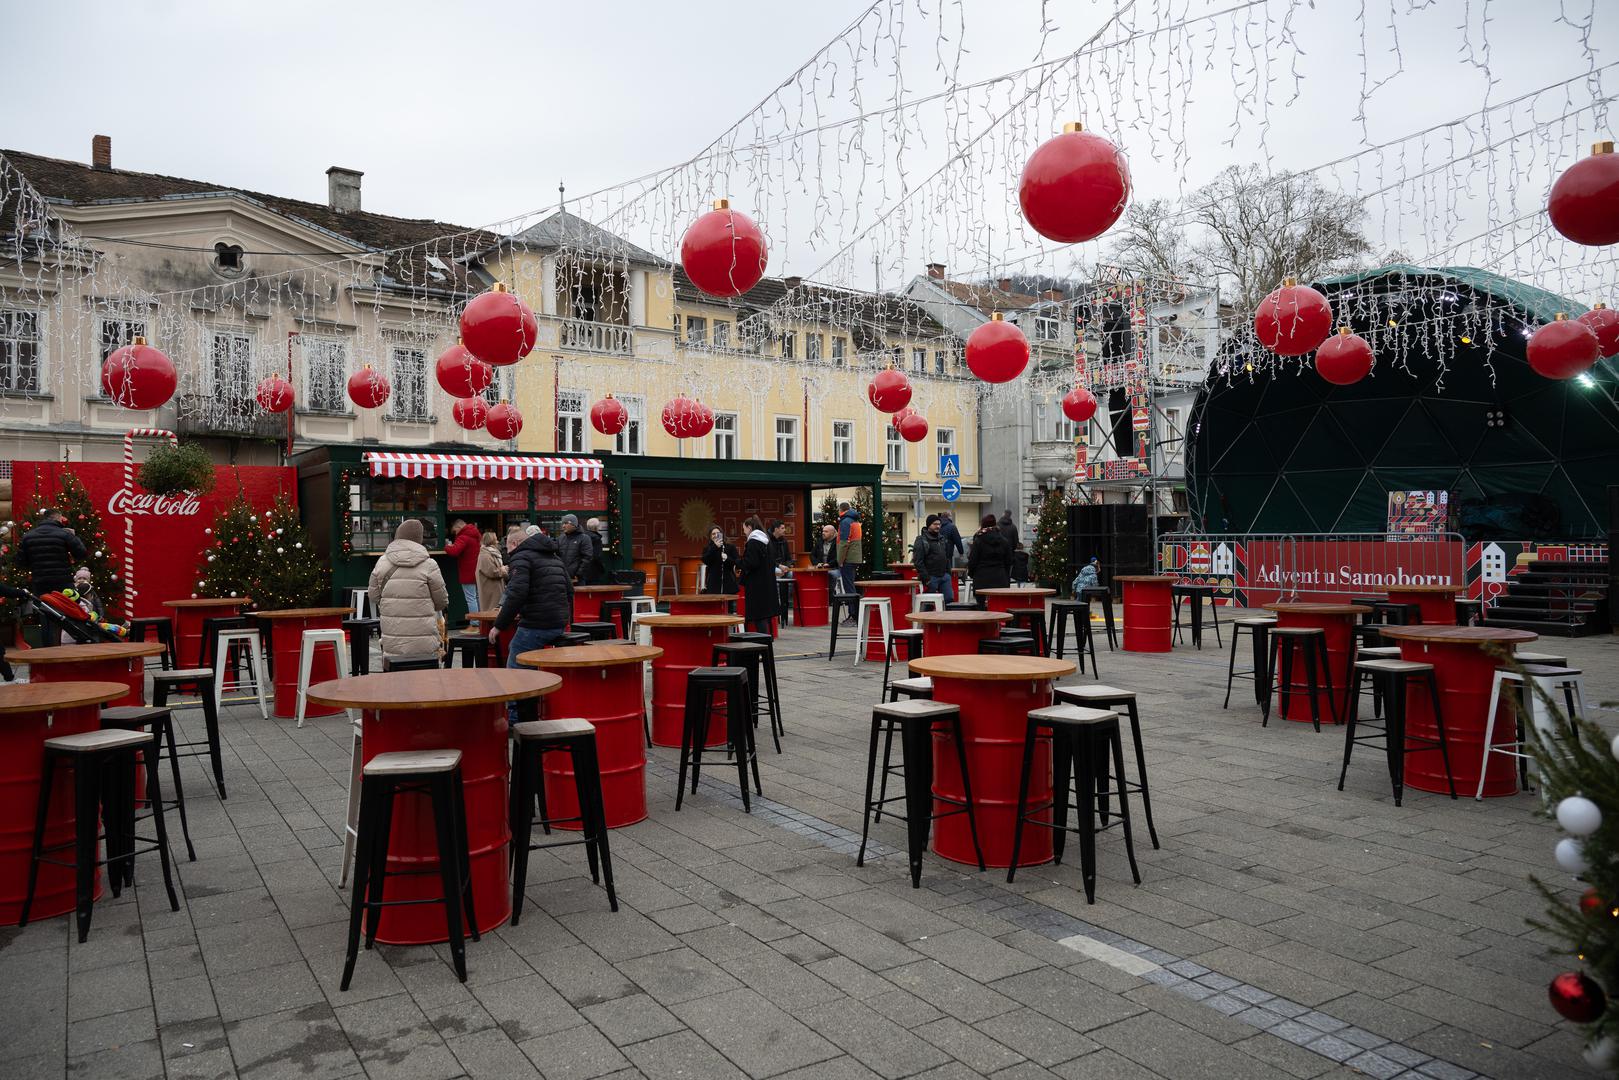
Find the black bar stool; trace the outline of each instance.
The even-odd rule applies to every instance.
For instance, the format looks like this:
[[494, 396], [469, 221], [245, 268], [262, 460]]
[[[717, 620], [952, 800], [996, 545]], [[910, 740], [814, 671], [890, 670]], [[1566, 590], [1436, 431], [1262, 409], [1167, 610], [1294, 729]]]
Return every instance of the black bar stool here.
[[[1352, 670], [1344, 752], [1338, 790], [1343, 791], [1353, 747], [1358, 742], [1377, 742], [1385, 749], [1395, 805], [1401, 806], [1404, 787], [1405, 757], [1411, 753], [1439, 749], [1452, 801], [1457, 798], [1448, 752], [1448, 745], [1433, 665], [1394, 659], [1375, 659], [1356, 662]], [[1417, 681], [1426, 683], [1438, 738], [1409, 735], [1406, 726], [1407, 685]], [[1381, 698], [1386, 710], [1381, 727], [1358, 721], [1358, 703], [1363, 683], [1369, 679], [1376, 686], [1381, 683]], [[1372, 729], [1370, 734], [1357, 734], [1357, 724]]]
[[1454, 600], [1456, 625], [1461, 626], [1475, 625], [1483, 622], [1483, 599], [1466, 599]]
[[892, 680], [888, 686], [887, 701], [891, 703], [897, 701], [902, 697], [910, 699], [931, 699], [933, 690], [931, 677], [920, 676], [903, 679]]
[[380, 618], [348, 618], [341, 621], [341, 627], [349, 635], [350, 675], [354, 677], [370, 673], [370, 647], [373, 634], [380, 638]]
[[[204, 663], [211, 666], [185, 669], [179, 668], [151, 673], [153, 707], [162, 708], [168, 706], [170, 694], [191, 686], [197, 690], [204, 717], [205, 739], [178, 743], [175, 752], [181, 757], [199, 757], [206, 754], [210, 759], [217, 796], [223, 801], [228, 797], [224, 781], [218, 713], [214, 690], [215, 682], [218, 677], [218, 666], [213, 659], [217, 636], [204, 636]], [[253, 624], [245, 619], [239, 621], [249, 627]]]
[[132, 642], [146, 642], [150, 630], [157, 642], [163, 646], [164, 651], [158, 656], [162, 670], [169, 670], [174, 667], [172, 623], [167, 616], [161, 617], [138, 617], [129, 620], [130, 633], [128, 638]]
[[919, 627], [892, 631], [886, 649], [880, 698], [887, 698], [890, 677], [891, 665], [896, 658], [896, 651], [903, 645], [904, 651], [903, 659], [906, 663], [923, 655], [923, 632]]
[[[138, 706], [103, 707], [100, 714], [102, 728], [139, 732], [149, 728], [151, 736], [158, 740], [160, 747], [166, 745], [169, 759], [174, 798], [165, 800], [165, 806], [172, 806], [177, 810], [189, 861], [196, 862], [196, 854], [189, 834], [172, 713], [166, 708]], [[145, 799], [137, 800], [144, 804]]]
[[[1236, 678], [1244, 678], [1253, 681], [1256, 704], [1263, 702], [1263, 688], [1269, 684], [1269, 676], [1265, 666], [1268, 653], [1268, 631], [1276, 625], [1277, 619], [1268, 617], [1244, 617], [1233, 621], [1233, 640], [1228, 667], [1228, 678], [1223, 708], [1228, 708], [1233, 683]], [[1251, 668], [1240, 671], [1234, 668], [1240, 640], [1244, 631], [1248, 632], [1251, 638], [1253, 664]]]
[[[880, 819], [884, 803], [904, 800], [909, 866], [913, 889], [920, 887], [922, 859], [933, 820], [965, 813], [980, 871], [986, 869], [977, 831], [972, 793], [961, 728], [959, 706], [919, 699], [881, 704], [874, 709], [871, 724], [861, 843], [857, 856], [857, 866], [863, 866], [871, 821]], [[933, 753], [933, 733], [939, 723], [947, 726], [955, 743], [964, 799], [939, 796], [932, 791]], [[886, 736], [882, 761], [883, 791], [874, 800], [879, 734]], [[886, 797], [886, 780], [892, 772], [903, 772], [904, 795]], [[891, 765], [892, 732], [898, 727], [901, 736], [903, 767]], [[944, 803], [956, 808], [936, 813], [934, 803]]]
[[1111, 590], [1106, 587], [1091, 587], [1082, 590], [1079, 599], [1087, 605], [1087, 621], [1088, 617], [1089, 603], [1094, 600], [1099, 601], [1102, 605], [1107, 638], [1110, 651], [1117, 650], [1117, 636]]
[[[1088, 904], [1095, 903], [1095, 834], [1116, 824], [1122, 825], [1127, 856], [1136, 885], [1141, 881], [1135, 860], [1127, 797], [1124, 784], [1122, 748], [1117, 713], [1065, 704], [1031, 711], [1027, 719], [1011, 860], [1006, 879], [1011, 884], [1017, 867], [1024, 824], [1053, 829], [1053, 860], [1060, 865], [1068, 831], [1076, 832], [1080, 838], [1082, 875]], [[1043, 730], [1051, 733], [1053, 759], [1052, 802], [1034, 807], [1028, 805], [1029, 782], [1037, 738]], [[1109, 822], [1109, 755], [1115, 776], [1120, 779], [1117, 820]], [[1071, 777], [1079, 824], [1071, 830], [1067, 824]], [[1052, 823], [1036, 820], [1048, 807], [1053, 813]], [[1096, 821], [1098, 808], [1103, 816], [1099, 830]]]
[[710, 716], [714, 709], [715, 695], [724, 693], [728, 746], [734, 754], [744, 811], [751, 814], [751, 801], [748, 789], [748, 770], [751, 763], [755, 793], [762, 795], [752, 724], [748, 716], [748, 678], [746, 669], [739, 667], [699, 667], [688, 673], [676, 806], [677, 811], [681, 808], [689, 764], [693, 794], [697, 789]]
[[832, 592], [829, 601], [829, 617], [830, 639], [828, 660], [835, 658], [838, 634], [843, 612], [847, 611], [852, 620], [857, 613], [861, 596], [857, 593], [844, 593]]
[[1283, 712], [1286, 711], [1292, 690], [1292, 668], [1295, 652], [1301, 652], [1305, 666], [1307, 691], [1313, 726], [1316, 732], [1320, 732], [1319, 688], [1324, 681], [1333, 721], [1337, 723], [1337, 703], [1331, 680], [1330, 663], [1326, 648], [1324, 631], [1319, 628], [1277, 626], [1269, 630], [1273, 651], [1271, 662], [1265, 674], [1267, 686], [1262, 705], [1262, 726], [1268, 726], [1272, 686], [1278, 673]]
[[986, 609], [981, 601], [966, 602], [965, 601], [948, 602], [945, 606], [945, 610], [950, 611], [978, 611]]
[[1358, 647], [1384, 647], [1383, 624], [1376, 622], [1355, 623], [1352, 630], [1353, 637]]
[[[365, 949], [373, 949], [383, 907], [422, 903], [444, 904], [447, 932], [454, 969], [460, 982], [466, 982], [464, 935], [469, 931], [474, 942], [480, 939], [474, 907], [459, 750], [449, 749], [377, 753], [363, 766], [351, 912], [341, 990], [348, 991], [357, 958], [363, 919], [366, 923]], [[437, 868], [388, 872], [388, 846], [395, 796], [399, 794], [421, 795], [429, 800], [437, 838]], [[384, 900], [386, 877], [438, 873], [444, 894], [436, 900]]]
[[1420, 607], [1416, 605], [1391, 602], [1386, 600], [1377, 600], [1372, 605], [1381, 622], [1387, 625], [1415, 625], [1421, 623]]
[[1099, 684], [1055, 687], [1054, 695], [1058, 704], [1066, 704], [1085, 709], [1123, 710], [1128, 716], [1138, 779], [1134, 782], [1129, 781], [1121, 770], [1118, 777], [1121, 787], [1138, 792], [1141, 796], [1144, 814], [1153, 848], [1157, 849], [1159, 844], [1153, 820], [1136, 694], [1131, 691]]
[[1386, 602], [1386, 597], [1380, 596], [1366, 596], [1364, 597], [1352, 597], [1348, 600], [1349, 604], [1367, 607], [1373, 610], [1360, 613], [1357, 619], [1357, 625], [1372, 625], [1381, 622], [1380, 617], [1375, 605]]
[[1009, 613], [1014, 617], [1007, 626], [1014, 633], [1025, 632], [1034, 640], [1038, 656], [1045, 656], [1049, 654], [1049, 641], [1046, 631], [1046, 615], [1044, 607], [1011, 608]]
[[777, 578], [778, 601], [783, 625], [793, 625], [793, 613], [797, 610], [797, 595], [796, 580], [790, 577]]
[[762, 713], [771, 732], [777, 754], [782, 751], [776, 724], [777, 703], [773, 702], [765, 686], [764, 665], [767, 650], [763, 643], [728, 641], [713, 646], [711, 653], [712, 666], [741, 667], [746, 668], [749, 694], [748, 714], [753, 727], [757, 729], [759, 717]]
[[1209, 585], [1181, 584], [1172, 586], [1174, 617], [1174, 634], [1177, 641], [1181, 640], [1181, 611], [1182, 601], [1190, 602], [1190, 622], [1192, 642], [1196, 648], [1201, 649], [1203, 622], [1203, 607], [1206, 600], [1218, 646], [1224, 647], [1220, 633], [1214, 587]]
[[615, 636], [633, 640], [632, 628], [631, 624], [635, 605], [629, 600], [619, 599], [615, 600], [604, 600], [601, 605], [602, 619], [617, 626]]
[[552, 642], [552, 647], [574, 647], [588, 645], [591, 639], [588, 633], [570, 630], [562, 633]]
[[1094, 638], [1090, 624], [1088, 603], [1077, 600], [1056, 600], [1051, 602], [1047, 637], [1050, 655], [1059, 658], [1065, 658], [1069, 624], [1073, 625], [1080, 672], [1084, 672], [1087, 647], [1090, 655], [1093, 676], [1100, 677], [1096, 662]]
[[[25, 894], [17, 926], [28, 924], [37, 884], [38, 868], [42, 862], [75, 870], [76, 922], [79, 943], [86, 942], [92, 917], [96, 867], [107, 865], [109, 887], [116, 898], [125, 884], [133, 884], [133, 861], [140, 851], [157, 850], [172, 911], [179, 911], [179, 901], [172, 882], [158, 773], [160, 747], [156, 736], [138, 731], [103, 729], [46, 739], [43, 745], [44, 757]], [[59, 766], [72, 769], [75, 840], [46, 848], [44, 841], [55, 774]], [[147, 802], [152, 808], [156, 839], [139, 838], [135, 830], [135, 771], [137, 756], [144, 760]], [[98, 824], [105, 820], [106, 859], [97, 859]], [[73, 848], [72, 861], [49, 858], [48, 853]]]
[[385, 655], [382, 659], [382, 672], [418, 671], [423, 670], [437, 670], [440, 666], [440, 658], [435, 655], [428, 655], [412, 657], [390, 656]]
[[764, 688], [772, 710], [773, 733], [778, 737], [786, 735], [784, 725], [774, 651], [775, 640], [772, 634], [734, 629], [730, 635], [730, 640], [734, 642], [759, 644], [764, 646], [766, 650], [763, 664]]
[[589, 621], [585, 622], [574, 622], [569, 629], [574, 632], [586, 634], [590, 641], [600, 641], [609, 640], [616, 636], [616, 628], [612, 622], [604, 621]]
[[490, 643], [485, 633], [463, 631], [448, 635], [443, 661], [443, 666], [448, 669], [454, 667], [459, 657], [462, 668], [487, 668], [489, 664]]
[[[594, 725], [582, 719], [572, 719], [532, 720], [513, 725], [510, 732], [516, 743], [509, 803], [509, 817], [512, 836], [513, 886], [511, 925], [518, 925], [523, 905], [529, 856], [531, 851], [584, 844], [593, 882], [605, 884], [611, 912], [618, 912], [603, 801]], [[545, 798], [543, 756], [554, 751], [570, 754], [579, 816], [563, 818], [538, 817], [547, 835], [553, 825], [576, 822], [581, 826], [578, 838], [536, 844], [531, 841], [537, 803], [543, 807]]]
[[978, 653], [982, 655], [1023, 655], [1033, 657], [1040, 655], [1034, 639], [1029, 636], [1014, 636], [1004, 634], [998, 637], [981, 639], [978, 645]]

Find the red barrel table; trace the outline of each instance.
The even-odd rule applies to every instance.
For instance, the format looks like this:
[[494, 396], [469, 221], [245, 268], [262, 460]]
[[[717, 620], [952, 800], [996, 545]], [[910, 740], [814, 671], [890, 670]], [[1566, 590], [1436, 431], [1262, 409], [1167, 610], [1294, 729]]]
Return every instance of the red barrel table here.
[[[580, 718], [594, 724], [606, 824], [610, 829], [632, 824], [647, 818], [645, 773], [646, 757], [643, 727], [645, 708], [643, 665], [663, 655], [661, 649], [636, 644], [596, 644], [559, 649], [544, 649], [518, 654], [518, 665], [549, 671], [562, 679], [561, 685], [546, 701], [546, 716], [551, 719]], [[571, 754], [550, 753], [542, 755], [545, 770], [546, 817], [569, 818], [579, 815]], [[573, 822], [558, 827], [577, 830], [581, 824]]]
[[888, 565], [888, 570], [898, 573], [903, 580], [919, 580], [918, 572], [914, 564], [910, 563], [892, 563]]
[[[1516, 647], [1538, 638], [1532, 631], [1484, 626], [1383, 626], [1383, 637], [1398, 641], [1403, 660], [1432, 664], [1445, 724], [1450, 762], [1457, 793], [1471, 793], [1478, 789], [1490, 693], [1499, 661], [1484, 648], [1491, 645]], [[1405, 785], [1427, 792], [1449, 795], [1439, 753], [1417, 753], [1406, 757]], [[1407, 693], [1407, 733], [1414, 737], [1438, 738], [1426, 689], [1419, 686]], [[1491, 755], [1483, 793], [1490, 797], [1508, 796], [1517, 792], [1517, 774], [1514, 758], [1499, 754]], [[1492, 740], [1498, 746], [1516, 741], [1516, 726], [1509, 694], [1502, 694]]]
[[[335, 710], [362, 709], [362, 755], [364, 762], [383, 752], [458, 749], [462, 754], [461, 769], [475, 911], [480, 933], [486, 933], [506, 922], [511, 910], [508, 735], [507, 702], [539, 698], [556, 690], [562, 681], [556, 675], [532, 670], [497, 668], [459, 668], [373, 674], [318, 683], [309, 687], [307, 700]], [[387, 852], [388, 873], [410, 875], [388, 878], [388, 900], [428, 900], [440, 896], [439, 853], [430, 801], [424, 797], [402, 796], [395, 799]], [[390, 944], [417, 945], [447, 941], [443, 906], [436, 904], [411, 904], [382, 910], [376, 939]]]
[[[921, 590], [921, 582], [914, 580], [899, 579], [895, 580], [857, 580], [855, 586], [862, 597], [889, 599], [894, 631], [912, 628], [909, 619], [914, 596]], [[880, 637], [866, 643], [865, 660], [880, 662], [884, 660], [884, 646]], [[873, 619], [873, 624], [880, 628], [881, 623]]]
[[[742, 617], [717, 613], [713, 614], [676, 614], [643, 616], [637, 621], [651, 629], [653, 645], [663, 652], [653, 663], [652, 740], [656, 745], [679, 748], [682, 742], [687, 676], [693, 668], [712, 665], [712, 647], [728, 640], [730, 628], [742, 624]], [[716, 711], [710, 722], [706, 745], [725, 745], [725, 718]]]
[[796, 573], [798, 609], [796, 614], [799, 626], [804, 628], [823, 627], [828, 626], [830, 601], [829, 582], [829, 568], [819, 567], [812, 569], [802, 570]]
[[[504, 667], [510, 644], [516, 633], [518, 620], [514, 619], [512, 624], [500, 632], [489, 656], [489, 667]], [[486, 637], [499, 615], [498, 609], [489, 611], [469, 612], [467, 616], [469, 624], [473, 624], [477, 630]]]
[[730, 606], [738, 600], [738, 594], [708, 593], [679, 593], [667, 598], [669, 605], [669, 615], [729, 615]]
[[[128, 689], [122, 681], [75, 681], [0, 685], [0, 926], [16, 926], [26, 890], [42, 772], [43, 746], [45, 739], [97, 730], [101, 706], [120, 699]], [[39, 869], [30, 921], [38, 921], [76, 910], [75, 872], [71, 867], [42, 863]], [[76, 817], [72, 783], [64, 771], [54, 784], [44, 837], [45, 847], [73, 843]], [[98, 870], [94, 895], [101, 896], [101, 879]]]
[[987, 609], [991, 611], [1009, 611], [1019, 608], [1043, 607], [1047, 598], [1056, 596], [1056, 590], [1036, 587], [1037, 588], [998, 588], [980, 589], [975, 592], [975, 597], [983, 600]]
[[164, 648], [156, 642], [106, 642], [57, 646], [12, 652], [9, 657], [13, 663], [29, 665], [29, 682], [118, 682], [124, 686], [126, 693], [111, 704], [117, 706], [144, 706], [145, 658], [161, 654]]
[[[1264, 605], [1264, 609], [1277, 613], [1277, 627], [1307, 627], [1323, 629], [1333, 696], [1328, 695], [1325, 675], [1319, 675], [1317, 710], [1324, 723], [1346, 718], [1352, 665], [1355, 652], [1354, 626], [1359, 616], [1372, 610], [1365, 605], [1318, 603], [1275, 603]], [[1310, 723], [1311, 716], [1305, 660], [1295, 651], [1292, 669], [1293, 677], [1281, 715], [1288, 720]], [[1279, 680], [1280, 668], [1272, 676]]]
[[604, 600], [616, 599], [619, 594], [628, 593], [630, 585], [602, 584], [600, 585], [579, 585], [574, 587], [573, 622], [589, 622], [610, 621], [602, 619], [602, 604]]
[[[933, 700], [959, 706], [979, 840], [987, 867], [1010, 866], [1028, 711], [1048, 706], [1052, 699], [1051, 681], [1075, 672], [1075, 662], [1041, 657], [956, 655], [922, 657], [908, 662], [912, 673], [933, 679]], [[961, 800], [963, 789], [953, 735], [948, 727], [935, 728], [933, 739], [933, 792], [937, 796]], [[958, 814], [934, 822], [933, 851], [950, 861], [977, 865], [966, 817]], [[1053, 765], [1049, 735], [1038, 738], [1028, 792], [1030, 805], [1050, 801]], [[1053, 852], [1051, 829], [1025, 822], [1018, 866], [1050, 862]], [[1051, 822], [1049, 809], [1035, 819]], [[951, 809], [949, 804], [938, 803], [935, 812]]]
[[205, 619], [233, 616], [252, 603], [251, 598], [190, 598], [163, 602], [164, 606], [171, 609], [174, 626], [173, 635], [176, 663], [179, 668], [196, 668], [204, 666], [203, 626]]
[[1012, 616], [1005, 612], [957, 610], [953, 611], [918, 611], [909, 616], [909, 622], [923, 629], [923, 655], [930, 657], [952, 655], [977, 654], [979, 642], [998, 633], [1002, 624], [1011, 620]]
[[703, 565], [701, 556], [681, 556], [677, 558], [678, 574], [678, 593], [696, 593], [700, 591]]
[[1416, 606], [1419, 610], [1421, 625], [1452, 626], [1456, 623], [1455, 597], [1464, 591], [1464, 586], [1437, 584], [1410, 584], [1386, 587], [1387, 601], [1397, 604]]
[[[273, 716], [284, 719], [294, 718], [296, 714], [300, 653], [303, 631], [313, 629], [340, 629], [342, 619], [351, 614], [351, 609], [344, 607], [308, 607], [254, 612], [254, 616], [270, 621], [274, 677], [274, 695]], [[317, 647], [313, 654], [309, 679], [309, 685], [334, 680], [338, 675], [333, 648]], [[334, 715], [342, 710], [308, 698], [304, 715], [310, 718]]]
[[1179, 579], [1171, 575], [1121, 575], [1113, 579], [1122, 583], [1123, 633], [1122, 646], [1124, 651], [1141, 652], [1170, 652], [1172, 648], [1172, 587]]

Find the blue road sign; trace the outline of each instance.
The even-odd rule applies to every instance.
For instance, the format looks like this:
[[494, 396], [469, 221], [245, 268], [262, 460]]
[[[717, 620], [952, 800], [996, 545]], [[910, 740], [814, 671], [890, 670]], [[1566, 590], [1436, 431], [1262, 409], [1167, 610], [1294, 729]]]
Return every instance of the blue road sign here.
[[940, 455], [939, 474], [941, 478], [952, 479], [959, 479], [960, 472], [959, 455]]
[[942, 494], [945, 501], [949, 502], [953, 502], [957, 500], [961, 492], [961, 487], [958, 480], [951, 478], [946, 478], [942, 484]]

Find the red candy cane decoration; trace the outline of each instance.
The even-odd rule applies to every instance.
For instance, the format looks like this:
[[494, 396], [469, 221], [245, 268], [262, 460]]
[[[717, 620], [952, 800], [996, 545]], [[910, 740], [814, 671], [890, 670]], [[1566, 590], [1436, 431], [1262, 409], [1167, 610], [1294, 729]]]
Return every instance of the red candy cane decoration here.
[[[172, 432], [163, 429], [135, 428], [126, 431], [123, 442], [124, 474], [124, 499], [126, 511], [133, 494], [134, 478], [133, 442], [136, 437], [167, 438], [172, 446], [177, 446], [177, 436]], [[134, 579], [134, 516], [126, 512], [124, 543], [124, 609], [127, 616], [133, 618], [135, 600], [138, 595]]]

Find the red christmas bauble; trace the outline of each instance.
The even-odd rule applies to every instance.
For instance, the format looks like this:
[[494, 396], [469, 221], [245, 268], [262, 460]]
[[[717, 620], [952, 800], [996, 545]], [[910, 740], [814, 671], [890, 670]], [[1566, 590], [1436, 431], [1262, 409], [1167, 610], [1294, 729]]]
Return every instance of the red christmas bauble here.
[[1596, 916], [1605, 913], [1609, 908], [1595, 889], [1587, 889], [1579, 901], [1580, 911], [1589, 916]]
[[1612, 141], [1594, 144], [1592, 155], [1577, 162], [1561, 174], [1552, 186], [1548, 199], [1547, 211], [1553, 227], [1569, 241], [1588, 246], [1619, 244], [1619, 155], [1615, 155]]
[[1582, 972], [1566, 972], [1555, 977], [1548, 987], [1548, 995], [1552, 1005], [1560, 1015], [1576, 1023], [1585, 1024], [1592, 1023], [1601, 1017], [1606, 1007], [1605, 993], [1598, 983]]
[[1064, 413], [1070, 420], [1079, 423], [1087, 422], [1097, 413], [1098, 401], [1088, 389], [1077, 386], [1061, 399], [1061, 406]]
[[147, 410], [160, 407], [171, 399], [177, 388], [177, 372], [171, 360], [161, 351], [146, 344], [144, 338], [136, 337], [133, 343], [118, 349], [108, 356], [102, 371], [102, 389], [119, 406], [130, 409]]
[[998, 311], [992, 319], [973, 330], [965, 343], [965, 357], [967, 365], [974, 375], [986, 382], [1003, 383], [1016, 378], [1027, 366], [1030, 356], [1030, 346], [1023, 332], [1015, 324], [1005, 321]]
[[1349, 331], [1348, 327], [1341, 327], [1338, 334], [1321, 344], [1316, 354], [1315, 364], [1318, 374], [1328, 382], [1338, 385], [1352, 385], [1370, 374], [1374, 361], [1374, 353], [1370, 346], [1362, 337]]
[[1558, 312], [1555, 320], [1540, 327], [1529, 339], [1526, 350], [1528, 363], [1535, 372], [1547, 378], [1561, 380], [1572, 378], [1590, 368], [1599, 359], [1600, 345], [1597, 336], [1588, 326], [1577, 321], [1568, 320], [1564, 313]]
[[279, 374], [273, 374], [260, 381], [256, 388], [255, 399], [258, 405], [266, 411], [272, 413], [282, 413], [292, 408], [295, 400], [295, 393], [291, 384]]
[[440, 387], [453, 398], [468, 398], [480, 394], [493, 382], [495, 373], [492, 366], [479, 359], [459, 342], [439, 356], [435, 364], [435, 376]]
[[592, 405], [589, 416], [592, 426], [603, 435], [615, 436], [627, 426], [629, 420], [628, 409], [610, 394]]
[[484, 428], [490, 411], [487, 401], [482, 396], [473, 396], [455, 401], [452, 407], [452, 417], [458, 425], [467, 430], [478, 430]]
[[661, 417], [663, 426], [667, 433], [678, 439], [694, 437], [700, 418], [700, 408], [695, 401], [680, 395], [668, 402], [663, 408]]
[[380, 407], [386, 403], [391, 394], [391, 385], [388, 379], [369, 365], [364, 365], [360, 370], [351, 375], [347, 383], [347, 393], [351, 400], [361, 408], [372, 409]]
[[488, 410], [485, 420], [484, 427], [492, 437], [503, 441], [516, 439], [522, 428], [522, 417], [520, 411], [508, 402], [503, 401]]
[[1257, 307], [1254, 318], [1256, 336], [1262, 345], [1281, 356], [1300, 356], [1315, 350], [1326, 340], [1332, 325], [1332, 311], [1329, 303], [1321, 293], [1308, 286], [1298, 285], [1294, 279], [1287, 279], [1283, 285], [1265, 297]]
[[700, 216], [686, 231], [681, 244], [681, 263], [686, 274], [697, 288], [706, 294], [719, 297], [734, 297], [745, 293], [760, 281], [767, 267], [768, 253], [764, 235], [757, 225], [745, 215], [730, 209], [728, 200], [720, 199], [714, 202], [714, 209]]
[[899, 433], [905, 441], [913, 443], [919, 442], [926, 438], [929, 430], [929, 422], [919, 413], [912, 411], [899, 423]]
[[1605, 358], [1619, 355], [1619, 311], [1608, 308], [1605, 304], [1597, 303], [1590, 310], [1578, 316], [1576, 321], [1588, 327], [1598, 338], [1600, 355]]
[[460, 323], [461, 344], [476, 357], [491, 365], [502, 366], [516, 363], [532, 350], [537, 340], [537, 322], [530, 308], [498, 281], [491, 289], [473, 299], [462, 312]]
[[895, 431], [899, 431], [904, 421], [909, 417], [917, 414], [917, 410], [908, 406], [893, 413], [890, 419], [890, 425]]
[[868, 385], [868, 398], [873, 406], [883, 413], [894, 413], [905, 407], [910, 401], [912, 394], [912, 388], [903, 372], [891, 368], [879, 372]]
[[691, 430], [692, 437], [703, 437], [712, 432], [715, 422], [715, 416], [713, 410], [705, 404], [699, 401], [695, 403], [695, 414]]
[[1124, 156], [1111, 142], [1100, 136], [1083, 131], [1079, 124], [1069, 124], [1063, 133], [1042, 144], [1027, 161], [1019, 184], [1019, 201], [1024, 217], [1038, 234], [1061, 243], [1076, 243], [1093, 239], [1108, 230], [1124, 212], [1131, 194], [1130, 173]]

